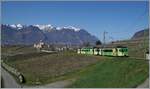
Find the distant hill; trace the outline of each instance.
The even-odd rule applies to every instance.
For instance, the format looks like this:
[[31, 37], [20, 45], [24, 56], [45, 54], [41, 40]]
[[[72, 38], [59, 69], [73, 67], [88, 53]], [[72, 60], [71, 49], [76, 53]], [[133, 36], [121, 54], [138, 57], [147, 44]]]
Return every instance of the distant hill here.
[[86, 30], [73, 27], [72, 26], [59, 28], [60, 27], [53, 27], [50, 25], [31, 25], [27, 26], [19, 24], [17, 25], [3, 25], [2, 23], [1, 28], [1, 43], [4, 44], [14, 45], [19, 44], [28, 44], [28, 45], [36, 43], [40, 41], [41, 40], [48, 44], [52, 43], [65, 44], [82, 44], [86, 42], [88, 42], [92, 44], [96, 44], [95, 43], [98, 39], [98, 38], [92, 35], [86, 31]]
[[145, 29], [140, 31], [139, 31], [135, 33], [131, 39], [133, 40], [137, 39], [141, 39], [145, 37], [143, 36], [147, 37], [145, 38], [149, 37], [149, 29]]

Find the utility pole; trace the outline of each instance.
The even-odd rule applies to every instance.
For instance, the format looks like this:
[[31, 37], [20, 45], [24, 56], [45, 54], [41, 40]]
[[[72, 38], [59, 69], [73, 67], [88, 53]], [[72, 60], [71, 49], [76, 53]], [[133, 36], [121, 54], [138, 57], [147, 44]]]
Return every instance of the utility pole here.
[[147, 44], [146, 39], [147, 41], [146, 34], [146, 30], [144, 30], [144, 37], [143, 42], [144, 40], [143, 44], [144, 48], [143, 46], [144, 50], [144, 57], [146, 60], [146, 50], [147, 52], [146, 47], [146, 42]]
[[114, 38], [111, 36], [108, 37], [112, 40], [109, 42], [113, 42]]
[[103, 47], [105, 47], [105, 41], [106, 37], [104, 36], [109, 32], [104, 31], [103, 36]]

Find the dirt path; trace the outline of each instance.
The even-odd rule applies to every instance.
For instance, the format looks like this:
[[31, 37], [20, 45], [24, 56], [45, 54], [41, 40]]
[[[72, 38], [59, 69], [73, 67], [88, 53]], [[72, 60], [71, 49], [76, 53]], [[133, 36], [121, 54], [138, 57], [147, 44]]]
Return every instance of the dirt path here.
[[136, 88], [149, 88], [149, 78], [148, 78], [144, 81], [145, 82], [141, 84]]
[[49, 84], [43, 85], [41, 85], [37, 86], [39, 85], [35, 86], [25, 86], [22, 88], [64, 88], [68, 86], [74, 82], [76, 80], [74, 79], [69, 79], [67, 80], [57, 81]]
[[21, 87], [16, 81], [13, 76], [6, 71], [6, 70], [1, 67], [1, 75], [3, 79], [2, 83], [3, 81], [3, 87], [6, 88], [21, 88]]

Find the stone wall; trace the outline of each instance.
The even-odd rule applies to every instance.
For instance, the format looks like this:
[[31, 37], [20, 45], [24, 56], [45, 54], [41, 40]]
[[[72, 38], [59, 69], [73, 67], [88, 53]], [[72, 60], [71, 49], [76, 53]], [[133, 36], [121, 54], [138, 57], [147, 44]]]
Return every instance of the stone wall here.
[[11, 73], [16, 76], [20, 83], [24, 83], [25, 81], [24, 76], [16, 69], [10, 66], [3, 62], [3, 60], [1, 60], [1, 66]]

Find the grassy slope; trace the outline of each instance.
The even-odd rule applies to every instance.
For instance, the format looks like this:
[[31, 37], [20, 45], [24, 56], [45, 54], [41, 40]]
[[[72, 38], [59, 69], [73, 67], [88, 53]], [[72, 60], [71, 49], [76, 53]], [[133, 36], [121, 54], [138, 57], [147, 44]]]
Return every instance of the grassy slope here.
[[127, 59], [124, 60], [124, 58], [115, 58], [113, 59], [109, 59], [98, 62], [96, 65], [92, 66], [88, 69], [85, 70], [80, 73], [80, 76], [75, 83], [71, 86], [69, 87], [86, 87], [84, 88], [91, 87], [89, 88], [95, 87], [99, 87], [103, 88], [112, 87], [112, 88], [121, 87], [127, 88], [128, 87], [135, 87], [139, 84], [143, 82], [148, 76], [148, 62], [143, 60]]
[[[143, 40], [140, 42], [136, 44], [128, 45], [129, 48], [129, 56], [131, 56], [131, 57], [136, 57], [136, 58], [145, 58], [144, 52], [149, 49], [149, 40], [148, 39], [147, 40], [145, 40], [145, 42]], [[144, 44], [145, 43], [145, 44]]]
[[[39, 83], [43, 84], [58, 80], [56, 78], [60, 76], [62, 76], [68, 73], [70, 73], [85, 67], [89, 65], [97, 62], [96, 56], [82, 55], [77, 55], [76, 53], [64, 52], [66, 53], [52, 54], [34, 54], [33, 56], [29, 55], [23, 56], [22, 54], [21, 56], [19, 55], [11, 57], [4, 61], [8, 64], [16, 68], [21, 72], [23, 73], [26, 79], [26, 84], [30, 85], [34, 85], [37, 82], [41, 82]], [[42, 56], [39, 56], [40, 55]]]

